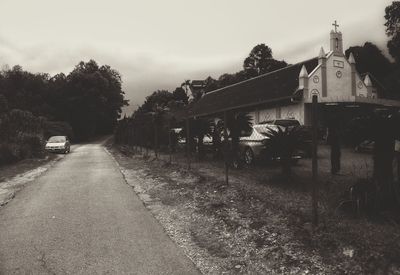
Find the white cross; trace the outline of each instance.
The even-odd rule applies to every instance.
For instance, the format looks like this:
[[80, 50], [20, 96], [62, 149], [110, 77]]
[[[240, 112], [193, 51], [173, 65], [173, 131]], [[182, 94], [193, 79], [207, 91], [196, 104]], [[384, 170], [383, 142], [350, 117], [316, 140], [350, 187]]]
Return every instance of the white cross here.
[[335, 32], [337, 32], [337, 29], [339, 26], [337, 23], [336, 19], [335, 22], [332, 24], [335, 28]]

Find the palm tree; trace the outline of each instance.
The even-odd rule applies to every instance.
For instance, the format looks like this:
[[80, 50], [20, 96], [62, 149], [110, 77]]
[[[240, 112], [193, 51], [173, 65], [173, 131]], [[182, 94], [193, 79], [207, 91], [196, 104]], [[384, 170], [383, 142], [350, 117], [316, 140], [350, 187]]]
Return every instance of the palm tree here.
[[289, 127], [285, 128], [278, 126], [273, 128], [269, 126], [269, 131], [265, 133], [265, 134], [268, 139], [267, 147], [271, 149], [267, 152], [273, 157], [276, 158], [280, 158], [281, 163], [282, 167], [282, 174], [285, 176], [290, 176], [291, 172], [292, 157], [301, 144], [301, 135], [303, 132], [301, 126]]
[[236, 114], [232, 112], [227, 115], [227, 127], [229, 131], [229, 136], [231, 139], [231, 147], [228, 153], [229, 159], [233, 164], [238, 163], [240, 158], [239, 154], [240, 152], [239, 147], [240, 137], [242, 132], [249, 132], [252, 128], [252, 118], [249, 113], [241, 112]]
[[211, 135], [212, 139], [213, 155], [214, 159], [218, 159], [223, 155], [221, 155], [222, 145], [221, 141], [223, 130], [223, 122], [222, 120], [219, 120], [211, 122]]
[[156, 158], [158, 158], [158, 153], [160, 142], [165, 143], [167, 142], [161, 138], [167, 135], [163, 134], [167, 129], [162, 125], [166, 126], [166, 123], [163, 123], [168, 120], [167, 116], [169, 116], [168, 111], [170, 110], [166, 107], [161, 107], [157, 104], [153, 107], [153, 112], [149, 112], [152, 114], [152, 120], [154, 127], [154, 149]]
[[211, 123], [210, 119], [204, 118], [197, 118], [192, 121], [191, 128], [192, 135], [197, 138], [197, 146], [199, 159], [203, 159], [205, 155], [204, 145], [203, 141], [205, 136], [210, 134], [211, 132]]

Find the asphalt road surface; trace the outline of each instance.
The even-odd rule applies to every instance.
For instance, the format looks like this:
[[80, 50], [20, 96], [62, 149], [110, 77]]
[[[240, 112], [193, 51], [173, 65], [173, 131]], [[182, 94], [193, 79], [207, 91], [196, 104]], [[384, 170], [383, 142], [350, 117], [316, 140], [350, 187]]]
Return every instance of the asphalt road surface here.
[[168, 237], [161, 226], [148, 211], [134, 192], [126, 183], [115, 162], [107, 153], [100, 143], [76, 146], [71, 153], [57, 163], [48, 171], [18, 193], [14, 200], [0, 209], [0, 274], [186, 274], [200, 274], [194, 265]]

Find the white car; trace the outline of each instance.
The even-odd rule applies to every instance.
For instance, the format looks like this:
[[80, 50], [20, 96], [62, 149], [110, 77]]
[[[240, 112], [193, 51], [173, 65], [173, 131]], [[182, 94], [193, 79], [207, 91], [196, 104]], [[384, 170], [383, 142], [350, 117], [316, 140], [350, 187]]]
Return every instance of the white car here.
[[65, 154], [70, 152], [70, 143], [68, 139], [68, 137], [64, 136], [51, 136], [46, 143], [45, 148], [46, 151], [51, 152], [56, 152], [63, 153]]
[[[289, 123], [283, 125], [276, 123], [270, 124], [266, 123], [258, 124], [253, 125], [251, 130], [247, 133], [243, 133], [239, 141], [239, 153], [243, 161], [248, 165], [253, 164], [256, 159], [262, 159], [274, 161], [280, 161], [280, 156], [274, 156], [274, 152], [269, 143], [269, 139], [268, 134], [272, 131], [278, 131], [278, 129], [285, 131], [289, 127], [293, 127], [297, 126], [298, 121], [294, 120], [287, 120]], [[299, 155], [293, 155], [291, 160], [296, 161], [301, 158]]]
[[242, 157], [243, 161], [247, 164], [252, 164], [256, 158], [260, 158], [266, 153], [268, 142], [269, 137], [266, 136], [266, 133], [270, 132], [271, 129], [277, 129], [279, 126], [268, 124], [256, 124], [252, 126], [250, 131], [241, 135], [239, 142], [239, 152]]

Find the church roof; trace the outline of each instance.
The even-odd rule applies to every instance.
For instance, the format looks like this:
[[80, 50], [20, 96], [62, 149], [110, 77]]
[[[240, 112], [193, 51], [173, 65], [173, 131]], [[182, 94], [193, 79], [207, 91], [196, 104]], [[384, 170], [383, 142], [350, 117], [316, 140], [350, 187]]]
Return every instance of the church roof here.
[[318, 57], [302, 62], [271, 72], [210, 92], [204, 95], [191, 109], [190, 116], [204, 116], [230, 110], [258, 105], [264, 103], [287, 99], [290, 99], [297, 90], [299, 83], [299, 74], [303, 64], [310, 73], [318, 64]]
[[360, 75], [365, 82], [366, 77], [368, 76], [371, 82], [372, 86], [376, 88], [377, 90], [378, 96], [382, 98], [386, 98], [387, 96], [387, 90], [385, 87], [373, 74], [369, 73], [365, 73]]

